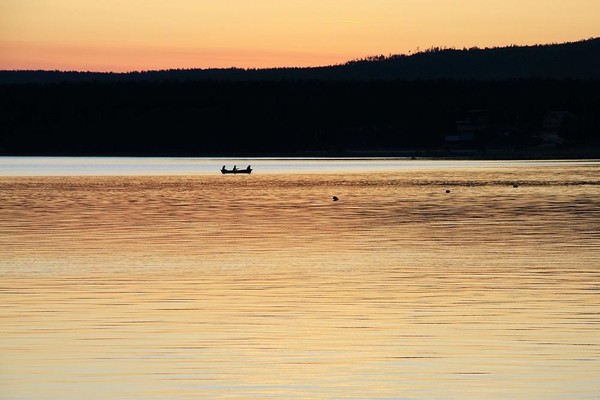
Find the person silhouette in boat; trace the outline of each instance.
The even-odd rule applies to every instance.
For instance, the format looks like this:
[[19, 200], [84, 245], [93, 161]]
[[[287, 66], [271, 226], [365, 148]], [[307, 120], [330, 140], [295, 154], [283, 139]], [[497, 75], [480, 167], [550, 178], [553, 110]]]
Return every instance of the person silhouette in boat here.
[[221, 170], [221, 171], [225, 171], [226, 170], [226, 166], [224, 164]]
[[234, 172], [237, 171], [237, 167], [238, 166], [234, 165], [233, 170]]

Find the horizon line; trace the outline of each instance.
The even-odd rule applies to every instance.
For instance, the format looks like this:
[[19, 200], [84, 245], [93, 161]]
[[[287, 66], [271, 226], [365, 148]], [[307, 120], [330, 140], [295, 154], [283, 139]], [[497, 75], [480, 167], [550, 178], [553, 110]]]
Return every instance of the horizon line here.
[[94, 74], [110, 74], [119, 75], [136, 74], [157, 72], [180, 71], [224, 71], [228, 70], [251, 71], [261, 71], [295, 69], [313, 69], [338, 67], [357, 62], [368, 62], [379, 61], [399, 57], [412, 57], [433, 52], [442, 51], [474, 51], [516, 48], [528, 48], [548, 46], [556, 46], [580, 43], [596, 40], [600, 40], [600, 36], [593, 36], [588, 38], [571, 41], [528, 44], [515, 44], [487, 47], [481, 47], [475, 46], [458, 48], [453, 46], [449, 47], [445, 46], [441, 47], [437, 46], [421, 49], [419, 45], [414, 50], [409, 50], [408, 53], [389, 53], [387, 56], [383, 54], [369, 55], [344, 61], [336, 64], [326, 64], [307, 66], [283, 66], [261, 67], [239, 67], [235, 66], [223, 67], [212, 67], [206, 68], [198, 67], [176, 68], [150, 69], [142, 69], [122, 71], [108, 70], [84, 70], [50, 69], [0, 69], [0, 72], [42, 72]]

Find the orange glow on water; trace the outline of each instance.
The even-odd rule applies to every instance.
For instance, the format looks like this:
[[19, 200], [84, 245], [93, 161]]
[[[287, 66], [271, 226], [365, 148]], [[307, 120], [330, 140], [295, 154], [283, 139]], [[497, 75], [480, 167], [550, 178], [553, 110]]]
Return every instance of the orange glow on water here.
[[[264, 173], [270, 162], [293, 167], [292, 161], [256, 160], [253, 175], [223, 176], [218, 172], [221, 162], [214, 162], [212, 173], [166, 176], [3, 176], [0, 180], [0, 321], [1, 392], [5, 398], [66, 400], [130, 398], [242, 398], [379, 399], [383, 398], [448, 399], [593, 399], [598, 392], [599, 350], [598, 266], [600, 262], [600, 184], [598, 162], [501, 163], [448, 161], [394, 161], [395, 171], [322, 173], [332, 161], [309, 161], [310, 173]], [[27, 158], [28, 165], [47, 166], [57, 163], [90, 173], [99, 161]], [[146, 163], [166, 172], [177, 166], [165, 159], [113, 160], [113, 164]], [[517, 190], [511, 184], [517, 180], [523, 183]]]

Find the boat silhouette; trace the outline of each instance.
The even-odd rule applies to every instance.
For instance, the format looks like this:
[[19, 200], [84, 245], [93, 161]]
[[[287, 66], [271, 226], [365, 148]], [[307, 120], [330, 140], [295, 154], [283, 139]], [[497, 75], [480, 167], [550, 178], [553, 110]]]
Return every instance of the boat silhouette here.
[[234, 165], [233, 169], [227, 169], [224, 165], [221, 170], [220, 170], [222, 174], [249, 174], [253, 171], [250, 165], [248, 165], [248, 167], [244, 169], [239, 169], [235, 166]]

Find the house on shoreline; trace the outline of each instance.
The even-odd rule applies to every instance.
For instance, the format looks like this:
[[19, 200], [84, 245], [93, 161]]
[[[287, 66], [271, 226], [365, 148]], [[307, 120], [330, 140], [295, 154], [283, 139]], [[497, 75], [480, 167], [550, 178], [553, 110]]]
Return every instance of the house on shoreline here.
[[567, 137], [572, 125], [575, 115], [568, 111], [549, 111], [544, 116], [541, 131], [535, 137], [539, 138], [544, 144], [551, 144], [558, 145], [566, 143], [565, 135]]
[[483, 110], [470, 110], [463, 119], [455, 120], [456, 133], [445, 136], [445, 143], [448, 145], [465, 145], [481, 142], [486, 137], [489, 132], [490, 126], [490, 120], [487, 111]]

